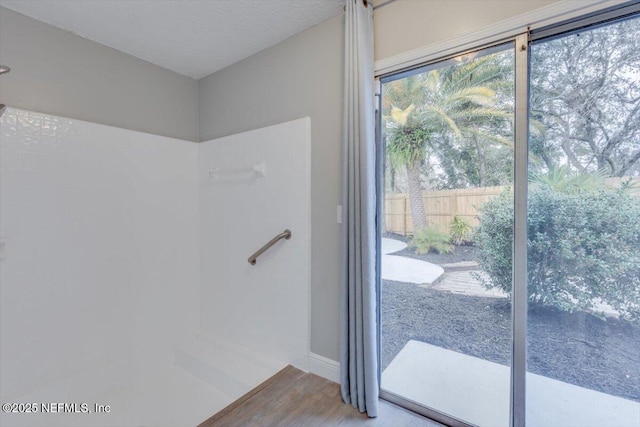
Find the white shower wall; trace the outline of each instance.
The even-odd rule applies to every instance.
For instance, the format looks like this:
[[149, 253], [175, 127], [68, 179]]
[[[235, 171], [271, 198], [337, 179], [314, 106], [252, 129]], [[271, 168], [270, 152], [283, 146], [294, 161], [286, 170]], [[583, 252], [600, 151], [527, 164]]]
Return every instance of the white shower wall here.
[[[0, 119], [0, 399], [2, 403], [21, 402], [99, 403], [113, 406], [109, 414], [0, 414], [1, 426], [137, 426], [196, 425], [290, 363], [305, 369], [309, 361], [310, 203], [310, 120], [302, 119], [200, 144], [11, 108]], [[246, 261], [250, 254], [286, 228], [292, 229], [292, 239], [279, 242], [252, 266]], [[244, 174], [227, 176], [224, 172], [261, 163], [267, 168], [264, 178]], [[218, 181], [207, 172], [216, 167], [221, 173]]]
[[[199, 147], [201, 290], [201, 324], [203, 330], [241, 347], [262, 352], [277, 361], [294, 364], [303, 369], [307, 367], [309, 352], [310, 306], [310, 118], [305, 118], [201, 143]], [[291, 229], [291, 240], [282, 240], [260, 257], [255, 265], [250, 265], [247, 260], [252, 253], [285, 229]], [[254, 165], [265, 165], [265, 175], [232, 172], [251, 169]]]
[[74, 398], [69, 378], [76, 378], [80, 390], [86, 395], [89, 389], [106, 386], [115, 371], [121, 373], [134, 362], [170, 357], [176, 344], [193, 335], [198, 327], [198, 231], [197, 144], [184, 141], [10, 108], [1, 116], [0, 153], [0, 239], [2, 246], [0, 265], [0, 322], [1, 394], [3, 402], [19, 401], [19, 396], [57, 384], [57, 399]]

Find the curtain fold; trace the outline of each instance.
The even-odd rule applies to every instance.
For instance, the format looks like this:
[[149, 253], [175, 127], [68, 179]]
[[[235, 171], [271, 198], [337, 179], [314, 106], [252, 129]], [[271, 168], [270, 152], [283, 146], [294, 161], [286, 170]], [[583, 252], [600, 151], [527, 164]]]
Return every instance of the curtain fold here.
[[371, 417], [377, 416], [379, 389], [378, 378], [376, 270], [376, 182], [374, 87], [373, 30], [373, 9], [371, 5], [365, 7], [362, 0], [347, 0], [345, 24], [345, 86], [343, 136], [343, 283], [341, 299], [341, 348], [340, 353], [341, 375], [341, 387], [343, 399]]

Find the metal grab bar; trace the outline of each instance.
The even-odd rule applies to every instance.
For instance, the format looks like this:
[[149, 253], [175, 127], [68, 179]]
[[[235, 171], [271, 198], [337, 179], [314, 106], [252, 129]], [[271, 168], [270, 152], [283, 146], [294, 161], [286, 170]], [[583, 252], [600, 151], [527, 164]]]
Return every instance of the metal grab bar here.
[[252, 255], [248, 258], [248, 262], [252, 265], [255, 265], [258, 257], [268, 250], [271, 247], [280, 240], [283, 239], [289, 240], [291, 238], [292, 234], [289, 229], [285, 229], [284, 231], [276, 236], [268, 242]]

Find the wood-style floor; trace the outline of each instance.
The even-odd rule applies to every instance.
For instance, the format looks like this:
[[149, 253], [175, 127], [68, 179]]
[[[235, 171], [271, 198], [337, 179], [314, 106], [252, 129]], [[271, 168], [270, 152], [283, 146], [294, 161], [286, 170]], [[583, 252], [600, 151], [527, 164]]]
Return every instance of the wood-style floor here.
[[345, 427], [356, 426], [395, 427], [440, 427], [440, 424], [381, 400], [377, 418], [369, 418], [350, 405], [345, 404], [341, 398], [339, 385], [313, 374], [306, 373], [292, 366], [288, 366], [266, 381], [204, 422], [198, 427], [268, 427], [293, 426], [300, 427], [341, 426]]

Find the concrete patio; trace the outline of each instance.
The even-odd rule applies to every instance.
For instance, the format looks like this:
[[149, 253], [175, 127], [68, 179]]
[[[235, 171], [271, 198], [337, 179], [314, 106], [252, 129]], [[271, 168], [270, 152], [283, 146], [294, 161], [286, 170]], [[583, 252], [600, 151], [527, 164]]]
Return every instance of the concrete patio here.
[[[509, 425], [509, 404], [510, 368], [505, 366], [421, 342], [410, 340], [382, 373], [382, 389], [476, 425], [496, 427]], [[531, 426], [558, 427], [640, 427], [640, 403], [577, 386], [527, 372], [527, 424]]]

